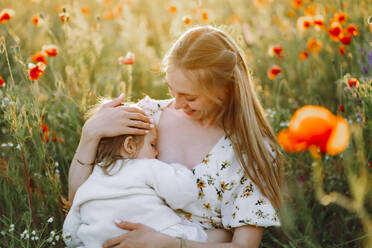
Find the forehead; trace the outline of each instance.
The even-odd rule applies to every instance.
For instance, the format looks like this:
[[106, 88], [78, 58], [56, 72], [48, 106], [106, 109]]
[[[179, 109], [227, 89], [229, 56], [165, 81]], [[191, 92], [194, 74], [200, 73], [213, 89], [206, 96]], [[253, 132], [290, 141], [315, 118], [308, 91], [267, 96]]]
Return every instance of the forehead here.
[[152, 140], [157, 138], [157, 128], [155, 127], [151, 129], [147, 135], [146, 133], [146, 137], [148, 140]]
[[198, 89], [196, 89], [194, 80], [191, 77], [191, 75], [187, 75], [185, 71], [175, 68], [172, 69], [174, 70], [168, 70], [166, 73], [165, 79], [167, 83], [171, 89], [180, 93], [189, 94], [198, 94]]

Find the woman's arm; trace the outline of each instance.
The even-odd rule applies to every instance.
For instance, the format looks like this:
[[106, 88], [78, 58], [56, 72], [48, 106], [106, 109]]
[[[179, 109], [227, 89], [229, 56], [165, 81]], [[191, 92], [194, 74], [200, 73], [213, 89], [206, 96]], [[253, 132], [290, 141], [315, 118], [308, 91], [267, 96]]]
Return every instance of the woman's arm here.
[[[110, 239], [103, 244], [103, 248], [113, 248], [111, 247], [120, 248], [180, 248], [180, 241], [179, 239], [162, 234], [142, 224], [126, 222], [122, 222], [117, 225], [121, 228], [131, 231], [129, 233]], [[205, 243], [186, 240], [186, 248], [255, 248], [259, 247], [261, 240], [264, 228], [247, 225], [235, 228], [233, 238], [231, 242], [221, 243], [213, 243], [209, 242]]]
[[146, 129], [150, 129], [150, 119], [141, 109], [134, 107], [126, 107], [121, 105], [124, 99], [124, 94], [121, 94], [119, 97], [105, 104], [88, 120], [87, 120], [82, 129], [82, 135], [80, 141], [69, 170], [69, 201], [72, 202], [76, 191], [82, 183], [84, 183], [92, 171], [92, 166], [80, 164], [77, 160], [85, 164], [90, 164], [95, 160], [96, 152], [99, 142], [102, 137], [112, 137], [125, 134], [142, 135], [146, 134]]

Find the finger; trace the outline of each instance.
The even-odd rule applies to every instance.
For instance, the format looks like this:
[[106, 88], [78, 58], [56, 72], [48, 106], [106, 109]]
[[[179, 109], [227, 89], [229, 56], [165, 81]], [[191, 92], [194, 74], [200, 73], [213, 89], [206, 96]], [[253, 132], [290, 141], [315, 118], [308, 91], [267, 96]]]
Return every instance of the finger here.
[[147, 130], [154, 128], [154, 125], [149, 123], [147, 123], [140, 121], [136, 121], [132, 120], [130, 121], [128, 126], [138, 128], [145, 129], [149, 129]]
[[113, 245], [118, 245], [123, 241], [125, 240], [125, 235], [120, 235], [120, 236], [112, 238], [104, 242], [102, 247], [105, 248], [109, 248], [115, 246]]
[[142, 224], [138, 223], [129, 222], [125, 221], [118, 223], [115, 222], [115, 223], [119, 228], [131, 231], [139, 229], [141, 226], [142, 228]]
[[151, 122], [151, 118], [146, 115], [144, 115], [141, 113], [139, 113], [127, 112], [127, 117], [128, 115], [129, 119], [134, 120], [139, 120], [141, 121], [150, 123]]
[[137, 128], [131, 127], [128, 128], [127, 127], [123, 133], [125, 134], [132, 135], [145, 135], [149, 133], [149, 130]]
[[124, 93], [123, 92], [120, 96], [113, 100], [105, 104], [104, 105], [104, 106], [109, 107], [114, 107], [118, 106], [123, 102], [125, 97]]
[[147, 116], [146, 112], [140, 108], [135, 106], [129, 106], [131, 107], [127, 106], [124, 106], [124, 109], [128, 112], [140, 113], [146, 116]]

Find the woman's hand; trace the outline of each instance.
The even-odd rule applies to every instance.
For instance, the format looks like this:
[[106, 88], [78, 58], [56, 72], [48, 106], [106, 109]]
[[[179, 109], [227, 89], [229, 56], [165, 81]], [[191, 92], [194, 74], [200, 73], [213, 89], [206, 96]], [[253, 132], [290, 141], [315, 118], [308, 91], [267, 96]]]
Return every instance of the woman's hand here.
[[122, 229], [128, 230], [129, 232], [125, 234], [108, 240], [103, 244], [103, 248], [147, 248], [170, 247], [168, 246], [172, 241], [176, 242], [180, 242], [169, 236], [160, 233], [149, 227], [139, 223], [124, 222], [116, 223], [116, 225]]
[[144, 111], [136, 107], [120, 106], [124, 99], [124, 94], [121, 94], [119, 97], [103, 105], [91, 118], [87, 120], [83, 127], [83, 134], [91, 139], [99, 140], [104, 137], [112, 137], [125, 134], [142, 135], [146, 134], [146, 130], [153, 128], [150, 118], [146, 115]]

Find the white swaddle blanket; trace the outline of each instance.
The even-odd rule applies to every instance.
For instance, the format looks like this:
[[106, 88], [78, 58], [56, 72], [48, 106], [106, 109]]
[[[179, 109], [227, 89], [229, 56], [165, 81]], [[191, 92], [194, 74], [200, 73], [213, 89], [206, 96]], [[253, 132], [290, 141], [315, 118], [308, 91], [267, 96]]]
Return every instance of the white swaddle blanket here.
[[195, 205], [198, 193], [194, 177], [191, 171], [181, 164], [167, 164], [155, 159], [129, 159], [127, 160], [118, 160], [109, 175], [105, 175], [99, 166], [95, 166], [93, 172], [77, 191], [71, 208], [65, 220], [63, 227], [63, 232], [65, 239], [65, 243], [70, 247], [101, 247], [107, 239], [124, 234], [129, 231], [118, 228], [113, 221], [117, 219], [144, 224], [162, 233], [172, 236], [202, 242], [207, 241], [207, 236], [202, 227], [197, 224], [182, 220], [172, 209], [182, 209], [188, 212], [198, 215], [200, 211], [199, 207]]

